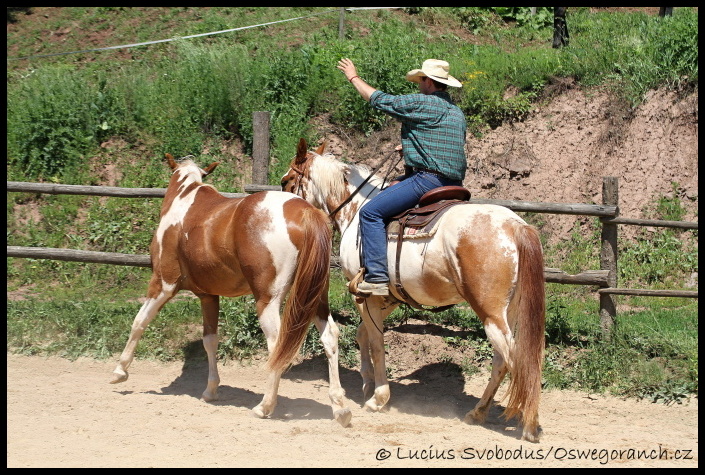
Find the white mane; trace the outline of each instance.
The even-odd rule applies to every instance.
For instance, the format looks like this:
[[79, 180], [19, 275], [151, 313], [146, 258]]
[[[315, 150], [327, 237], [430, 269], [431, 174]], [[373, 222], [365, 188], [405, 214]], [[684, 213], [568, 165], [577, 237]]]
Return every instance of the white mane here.
[[178, 167], [174, 170], [174, 174], [178, 174], [181, 180], [183, 180], [182, 186], [186, 185], [187, 181], [196, 183], [216, 189], [212, 185], [203, 183], [202, 181], [205, 171], [189, 158], [178, 162]]
[[[312, 181], [316, 183], [316, 188], [315, 193], [320, 195], [314, 198], [320, 203], [325, 203], [325, 198], [330, 195], [337, 196], [342, 196], [349, 192], [347, 188], [347, 182], [356, 188], [371, 174], [371, 169], [367, 166], [363, 164], [351, 164], [338, 161], [330, 152], [322, 155], [317, 155], [315, 160], [312, 165], [310, 172]], [[367, 182], [364, 187], [360, 190], [359, 194], [364, 197], [368, 197], [380, 190], [383, 182], [383, 179], [374, 174]]]
[[190, 177], [196, 181], [200, 181], [203, 172], [199, 166], [189, 159], [182, 160], [184, 161], [177, 162], [177, 167], [175, 171], [178, 174], [183, 177]]

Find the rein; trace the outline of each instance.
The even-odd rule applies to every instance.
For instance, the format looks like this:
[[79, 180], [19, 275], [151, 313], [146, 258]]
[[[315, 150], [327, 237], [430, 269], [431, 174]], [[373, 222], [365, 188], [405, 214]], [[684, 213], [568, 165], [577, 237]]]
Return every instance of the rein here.
[[332, 219], [335, 215], [338, 212], [353, 199], [354, 196], [359, 193], [364, 186], [370, 179], [389, 159], [396, 150], [392, 150], [375, 168], [351, 194], [339, 205], [336, 209], [329, 213], [329, 218]]

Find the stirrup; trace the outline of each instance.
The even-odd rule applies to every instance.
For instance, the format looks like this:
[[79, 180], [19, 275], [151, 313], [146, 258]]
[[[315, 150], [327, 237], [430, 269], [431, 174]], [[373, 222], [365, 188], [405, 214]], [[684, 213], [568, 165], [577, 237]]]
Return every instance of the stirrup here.
[[370, 282], [363, 281], [358, 284], [357, 289], [358, 292], [357, 295], [366, 295], [388, 296], [390, 292], [389, 291], [389, 282], [380, 283]]
[[361, 267], [358, 272], [355, 276], [348, 284], [348, 291], [353, 294], [356, 295], [358, 294], [357, 286], [363, 279], [365, 268]]

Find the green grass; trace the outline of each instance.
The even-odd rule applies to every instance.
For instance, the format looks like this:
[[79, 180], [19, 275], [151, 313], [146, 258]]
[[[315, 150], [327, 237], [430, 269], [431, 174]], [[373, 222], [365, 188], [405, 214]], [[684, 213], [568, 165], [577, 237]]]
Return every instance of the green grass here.
[[544, 372], [545, 387], [561, 389], [569, 388], [599, 393], [606, 392], [621, 396], [634, 397], [669, 403], [676, 402], [698, 393], [698, 337], [697, 302], [682, 298], [649, 298], [621, 297], [619, 304], [637, 309], [620, 311], [610, 342], [601, 339], [597, 303], [578, 311], [579, 303], [570, 306], [550, 303], [547, 314], [547, 347]]

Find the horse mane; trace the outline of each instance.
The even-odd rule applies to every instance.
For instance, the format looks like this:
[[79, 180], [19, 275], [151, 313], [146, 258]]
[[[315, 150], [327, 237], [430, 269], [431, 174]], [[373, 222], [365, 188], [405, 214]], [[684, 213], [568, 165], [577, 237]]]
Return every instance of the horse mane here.
[[[347, 183], [357, 187], [370, 175], [371, 169], [367, 165], [346, 163], [338, 160], [330, 153], [326, 153], [319, 155], [314, 153], [316, 160], [313, 161], [310, 171], [311, 180], [316, 183], [318, 189], [315, 191], [321, 195], [316, 196], [316, 200], [321, 203], [325, 203], [327, 196], [343, 196], [348, 192], [347, 187]], [[375, 174], [368, 181], [361, 191], [364, 197], [375, 189], [380, 189], [383, 183], [382, 179]]]

